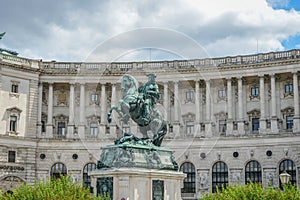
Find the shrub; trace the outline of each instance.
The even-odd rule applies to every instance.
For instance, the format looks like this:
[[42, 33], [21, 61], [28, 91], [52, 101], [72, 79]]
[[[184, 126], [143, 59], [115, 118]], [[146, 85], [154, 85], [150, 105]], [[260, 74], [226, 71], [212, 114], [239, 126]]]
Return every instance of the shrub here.
[[290, 184], [285, 186], [282, 191], [280, 188], [275, 188], [271, 187], [265, 188], [260, 184], [256, 183], [248, 183], [250, 184], [242, 185], [237, 185], [235, 186], [231, 185], [226, 187], [228, 188], [224, 189], [224, 188], [220, 191], [218, 191], [214, 194], [207, 194], [200, 200], [300, 200], [300, 189], [296, 186]]
[[3, 200], [21, 200], [19, 199], [26, 200], [111, 200], [106, 194], [105, 197], [96, 197], [90, 194], [89, 188], [84, 188], [83, 186], [72, 181], [70, 176], [64, 177], [66, 176], [61, 176], [60, 178], [56, 179], [47, 180], [45, 183], [40, 181], [36, 182], [33, 186], [28, 184], [21, 185], [14, 190], [12, 194], [4, 193], [0, 193], [0, 199]]

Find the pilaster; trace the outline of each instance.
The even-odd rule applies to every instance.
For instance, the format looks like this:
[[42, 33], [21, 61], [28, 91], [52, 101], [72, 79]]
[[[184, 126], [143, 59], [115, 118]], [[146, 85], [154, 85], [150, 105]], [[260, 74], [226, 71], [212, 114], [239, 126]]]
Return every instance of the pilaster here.
[[49, 82], [48, 85], [49, 85], [48, 94], [48, 113], [47, 118], [46, 133], [46, 137], [49, 138], [53, 138], [53, 83]]

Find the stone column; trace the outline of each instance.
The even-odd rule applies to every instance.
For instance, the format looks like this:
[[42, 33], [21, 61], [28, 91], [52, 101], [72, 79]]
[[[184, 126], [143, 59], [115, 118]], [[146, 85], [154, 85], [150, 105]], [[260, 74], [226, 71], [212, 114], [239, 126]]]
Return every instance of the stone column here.
[[102, 83], [101, 86], [101, 115], [100, 130], [98, 136], [98, 138], [103, 138], [105, 136], [106, 132], [106, 123], [107, 119], [106, 106], [106, 90], [105, 83]]
[[233, 117], [232, 112], [233, 114], [232, 109], [233, 109], [232, 106], [232, 82], [231, 78], [228, 78], [227, 81], [227, 111], [228, 115], [227, 124], [226, 135], [229, 135], [233, 133]]
[[293, 74], [293, 84], [294, 100], [294, 110], [293, 127], [293, 132], [299, 132], [300, 130], [300, 124], [299, 107], [299, 99], [298, 82], [298, 73], [296, 72], [294, 73]]
[[278, 133], [278, 121], [277, 114], [276, 97], [276, 89], [275, 74], [272, 74], [271, 77], [271, 132], [274, 133]]
[[164, 111], [164, 118], [168, 123], [169, 119], [167, 118], [169, 118], [168, 114], [169, 110], [169, 104], [168, 89], [168, 82], [164, 82], [164, 99], [163, 103]]
[[206, 135], [207, 137], [211, 137], [212, 135], [212, 131], [211, 114], [211, 91], [210, 84], [211, 80], [207, 80], [205, 81], [206, 85], [206, 116], [205, 121], [206, 119], [205, 125], [205, 129]]
[[78, 134], [80, 138], [85, 138], [85, 83], [80, 83], [80, 104], [79, 121], [78, 130]]
[[[115, 121], [116, 119], [114, 111], [112, 114], [112, 121], [109, 126], [110, 126], [110, 134], [111, 136], [115, 136], [116, 132], [116, 121]], [[113, 83], [112, 84], [111, 88], [112, 86], [111, 99], [111, 107], [116, 105], [117, 104], [116, 99], [116, 85], [117, 84]]]
[[200, 102], [199, 97], [200, 93], [199, 84], [199, 80], [196, 80], [195, 83], [195, 107], [196, 111], [195, 120], [195, 127], [194, 131], [195, 131], [194, 135], [197, 137], [200, 137]]
[[48, 110], [47, 119], [46, 136], [48, 138], [53, 138], [53, 83], [49, 83], [51, 82], [47, 83], [49, 84], [48, 97]]
[[40, 138], [42, 133], [42, 122], [41, 124], [42, 118], [42, 100], [43, 88], [43, 84], [44, 83], [40, 82], [38, 88], [38, 109], [37, 124], [37, 134], [38, 138]]
[[179, 134], [180, 130], [180, 126], [178, 112], [179, 99], [178, 90], [178, 81], [175, 81], [174, 84], [174, 116], [173, 129], [173, 133], [177, 135]]
[[67, 136], [65, 137], [69, 138], [73, 138], [74, 130], [74, 118], [75, 114], [74, 110], [75, 100], [75, 85], [74, 83], [70, 83], [70, 87], [69, 104], [69, 118], [68, 127]]
[[265, 107], [265, 90], [264, 83], [265, 85], [264, 80], [264, 75], [260, 75], [262, 76], [259, 76], [260, 88], [259, 87], [260, 101], [260, 110], [261, 114], [260, 118], [259, 131], [260, 134], [265, 132], [266, 130], [266, 124]]
[[238, 132], [239, 134], [243, 134], [245, 133], [244, 126], [243, 108], [244, 104], [243, 103], [243, 90], [242, 77], [239, 77], [238, 80], [238, 122], [237, 120], [238, 126]]

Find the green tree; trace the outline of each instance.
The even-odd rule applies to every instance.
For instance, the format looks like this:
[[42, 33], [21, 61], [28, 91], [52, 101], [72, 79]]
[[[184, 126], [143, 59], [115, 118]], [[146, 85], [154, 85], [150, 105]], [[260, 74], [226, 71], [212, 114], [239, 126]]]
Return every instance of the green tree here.
[[242, 185], [235, 185], [237, 186], [229, 185], [225, 190], [224, 188], [220, 191], [217, 190], [217, 192], [213, 194], [207, 194], [200, 200], [300, 200], [300, 190], [297, 186], [289, 184], [285, 186], [284, 187], [282, 191], [280, 188], [276, 188], [270, 187], [264, 188], [261, 184], [255, 183], [248, 183], [250, 184]]
[[19, 199], [26, 200], [111, 200], [107, 194], [103, 197], [91, 195], [88, 188], [84, 188], [81, 184], [73, 183], [70, 176], [64, 177], [66, 176], [61, 176], [60, 178], [56, 179], [47, 180], [45, 183], [40, 181], [36, 182], [33, 186], [28, 184], [21, 185], [14, 190], [12, 194], [1, 192], [0, 197], [1, 200], [21, 200]]

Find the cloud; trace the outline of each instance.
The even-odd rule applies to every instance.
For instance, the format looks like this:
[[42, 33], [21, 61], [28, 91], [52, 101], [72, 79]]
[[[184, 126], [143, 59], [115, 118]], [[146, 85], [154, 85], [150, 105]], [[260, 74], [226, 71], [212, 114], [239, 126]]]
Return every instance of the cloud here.
[[[281, 42], [300, 33], [300, 12], [293, 10], [274, 9], [275, 4], [287, 2], [276, 0], [229, 0], [225, 1], [213, 0], [207, 1], [203, 0], [195, 1], [172, 0], [134, 1], [119, 0], [107, 1], [92, 1], [84, 2], [77, 0], [72, 1], [20, 0], [13, 0], [4, 2], [0, 9], [0, 32], [8, 32], [0, 42], [0, 45], [19, 52], [21, 56], [30, 57], [46, 60], [71, 61], [83, 61], [89, 58], [90, 54], [102, 44], [114, 37], [121, 35], [126, 36], [122, 41], [111, 43], [98, 59], [109, 59], [119, 52], [132, 52], [122, 58], [137, 60], [141, 57], [146, 58], [147, 53], [140, 54], [142, 46], [138, 47], [138, 43], [142, 45], [146, 35], [132, 35], [124, 34], [140, 28], [153, 27], [160, 29], [173, 30], [192, 39], [207, 52], [207, 55], [212, 57], [252, 53], [268, 51], [285, 50]], [[157, 35], [153, 39], [156, 44], [160, 43], [164, 50], [153, 51], [154, 55], [159, 52], [168, 59], [172, 59], [172, 51], [179, 47], [193, 57], [204, 54], [196, 52], [185, 40], [173, 41], [170, 45], [170, 40], [166, 40], [165, 35]], [[175, 52], [174, 59], [178, 58]]]

